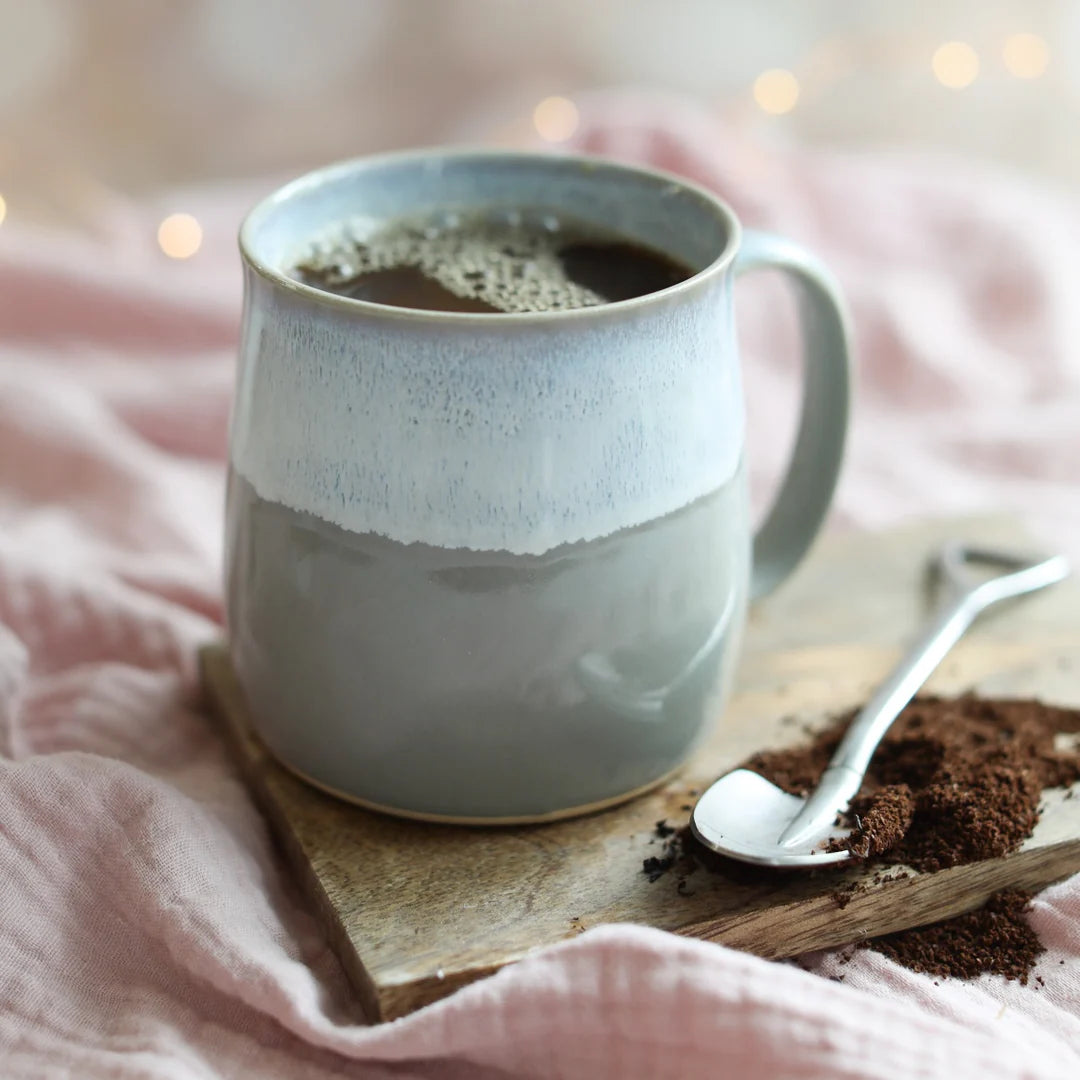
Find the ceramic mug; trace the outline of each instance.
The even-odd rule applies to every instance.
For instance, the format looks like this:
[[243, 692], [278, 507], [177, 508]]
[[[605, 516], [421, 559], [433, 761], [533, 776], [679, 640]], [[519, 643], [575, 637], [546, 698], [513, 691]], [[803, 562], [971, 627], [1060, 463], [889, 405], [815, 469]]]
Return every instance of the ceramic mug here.
[[[732, 210], [714, 195], [675, 176], [598, 159], [540, 154], [435, 150], [368, 158], [329, 167], [292, 182], [253, 209], [241, 229], [246, 301], [230, 445], [227, 520], [227, 610], [231, 654], [257, 730], [280, 762], [320, 787], [368, 806], [412, 817], [473, 822], [543, 820], [612, 804], [649, 787], [675, 769], [717, 719], [737, 656], [748, 598], [777, 586], [810, 546], [829, 505], [842, 458], [849, 401], [849, 355], [842, 304], [832, 279], [814, 258], [788, 240], [742, 230]], [[394, 307], [334, 295], [295, 281], [289, 271], [317, 238], [347, 219], [359, 228], [426, 211], [500, 213], [516, 208], [538, 209], [615, 232], [688, 265], [693, 276], [661, 291], [601, 306], [530, 314], [452, 313]], [[786, 272], [799, 294], [805, 358], [801, 418], [790, 466], [771, 510], [755, 535], [747, 515], [744, 410], [733, 313], [734, 279], [762, 266]]]

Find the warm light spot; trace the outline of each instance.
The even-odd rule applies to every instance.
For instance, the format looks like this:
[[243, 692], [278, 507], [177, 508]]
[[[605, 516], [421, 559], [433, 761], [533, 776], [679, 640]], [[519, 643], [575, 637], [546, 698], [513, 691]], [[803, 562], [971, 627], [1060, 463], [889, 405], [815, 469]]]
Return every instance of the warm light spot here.
[[1017, 33], [1006, 39], [1003, 48], [1003, 60], [1008, 71], [1017, 78], [1034, 79], [1044, 74], [1049, 64], [1049, 51], [1046, 41], [1038, 35], [1031, 33]]
[[189, 214], [177, 213], [164, 218], [158, 229], [157, 239], [162, 251], [171, 258], [184, 259], [193, 255], [199, 250], [202, 240], [202, 229], [197, 220]]
[[553, 96], [544, 99], [538, 103], [533, 112], [533, 124], [538, 134], [545, 140], [551, 142], [564, 142], [573, 136], [579, 126], [579, 113], [575, 104], [565, 97]]
[[770, 69], [761, 73], [756, 79], [753, 85], [753, 95], [756, 102], [761, 109], [772, 115], [780, 115], [790, 112], [795, 106], [799, 98], [800, 90], [798, 81], [793, 73], [784, 69]]
[[979, 73], [979, 59], [974, 49], [969, 44], [959, 41], [943, 43], [934, 53], [932, 59], [932, 69], [935, 76], [942, 85], [954, 89], [965, 88], [975, 81]]
[[6, 216], [7, 208], [6, 202], [2, 195], [0, 195], [0, 224], [2, 224]]

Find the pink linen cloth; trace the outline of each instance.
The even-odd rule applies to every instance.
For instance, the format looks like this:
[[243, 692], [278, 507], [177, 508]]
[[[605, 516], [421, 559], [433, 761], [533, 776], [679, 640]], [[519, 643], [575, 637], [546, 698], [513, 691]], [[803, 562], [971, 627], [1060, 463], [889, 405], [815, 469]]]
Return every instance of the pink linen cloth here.
[[[360, 1022], [327, 942], [271, 848], [266, 829], [195, 701], [194, 648], [219, 632], [222, 471], [239, 306], [235, 224], [256, 191], [220, 189], [184, 197], [207, 231], [204, 247], [190, 262], [168, 263], [152, 244], [155, 223], [169, 208], [103, 204], [90, 240], [24, 232], [10, 219], [0, 233], [0, 1077], [287, 1077], [1074, 1076], [1080, 1064], [1080, 877], [1042, 893], [1031, 917], [1049, 950], [1027, 988], [992, 976], [968, 983], [917, 976], [870, 952], [804, 958], [805, 970], [635, 926], [598, 927], [396, 1023], [371, 1029]], [[817, 154], [750, 145], [690, 105], [617, 94], [585, 103], [580, 146], [680, 171], [724, 193], [748, 224], [780, 230], [812, 246], [840, 277], [854, 312], [860, 380], [849, 458], [834, 519], [851, 527], [880, 527], [906, 517], [1012, 508], [1055, 546], [1080, 552], [1080, 352], [1080, 204], [1018, 179], [912, 156]], [[774, 282], [747, 280], [738, 287], [756, 497], [761, 503], [784, 460], [795, 393], [791, 327], [772, 315], [781, 295]]]

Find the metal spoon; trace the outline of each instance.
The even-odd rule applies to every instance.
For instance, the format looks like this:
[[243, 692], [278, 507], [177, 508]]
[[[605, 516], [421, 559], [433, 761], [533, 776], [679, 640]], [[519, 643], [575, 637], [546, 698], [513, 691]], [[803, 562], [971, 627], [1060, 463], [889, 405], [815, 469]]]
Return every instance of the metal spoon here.
[[[843, 841], [853, 830], [835, 823], [861, 786], [873, 753], [900, 712], [982, 611], [994, 603], [1041, 589], [1065, 579], [1070, 569], [1063, 555], [1034, 559], [953, 542], [942, 549], [932, 564], [952, 594], [914, 647], [850, 725], [814, 791], [805, 799], [789, 794], [757, 774], [743, 768], [721, 777], [702, 794], [694, 808], [689, 825], [699, 841], [718, 853], [750, 863], [780, 867], [814, 867], [843, 862], [852, 857], [846, 849], [827, 851], [831, 841]], [[1003, 568], [1006, 573], [979, 581], [967, 569], [973, 562]]]

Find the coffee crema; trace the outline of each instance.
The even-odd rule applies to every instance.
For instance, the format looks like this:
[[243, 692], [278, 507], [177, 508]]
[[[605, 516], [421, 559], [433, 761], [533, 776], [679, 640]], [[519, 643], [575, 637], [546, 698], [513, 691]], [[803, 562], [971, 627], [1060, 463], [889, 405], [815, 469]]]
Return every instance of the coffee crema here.
[[396, 307], [463, 313], [542, 313], [592, 307], [655, 293], [687, 279], [695, 272], [670, 256], [622, 235], [539, 210], [459, 213], [448, 211], [389, 222], [374, 230], [346, 224], [312, 245], [311, 251], [295, 264], [292, 273], [301, 282], [338, 295]]

